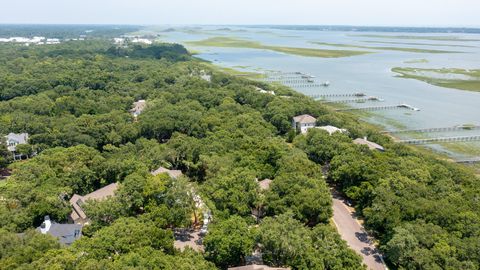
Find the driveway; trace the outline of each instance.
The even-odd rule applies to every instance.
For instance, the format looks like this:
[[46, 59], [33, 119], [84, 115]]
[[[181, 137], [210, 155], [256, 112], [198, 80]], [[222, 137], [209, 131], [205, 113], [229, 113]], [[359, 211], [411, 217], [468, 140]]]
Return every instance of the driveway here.
[[387, 269], [381, 259], [381, 255], [373, 243], [372, 239], [365, 231], [355, 216], [354, 209], [346, 205], [343, 199], [333, 193], [333, 219], [338, 231], [341, 236], [353, 250], [363, 257], [363, 262], [367, 265], [368, 269], [375, 270], [383, 270]]

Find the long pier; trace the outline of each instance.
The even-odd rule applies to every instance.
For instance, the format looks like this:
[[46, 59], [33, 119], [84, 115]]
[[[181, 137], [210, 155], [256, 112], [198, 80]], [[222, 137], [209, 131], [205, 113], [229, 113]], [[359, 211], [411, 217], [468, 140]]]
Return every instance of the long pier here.
[[480, 163], [480, 157], [476, 157], [478, 158], [467, 159], [461, 160], [456, 160], [456, 163], [469, 164]]
[[473, 126], [467, 125], [459, 125], [461, 126], [445, 127], [435, 128], [415, 129], [408, 130], [388, 131], [382, 131], [382, 133], [389, 133], [393, 134], [406, 133], [430, 133], [441, 132], [462, 131], [479, 130], [480, 126], [478, 125], [471, 125]]
[[337, 94], [315, 94], [307, 95], [310, 97], [316, 99], [323, 98], [327, 98], [344, 97], [366, 97], [366, 94], [364, 93], [358, 92], [360, 93], [355, 93]]
[[465, 136], [445, 137], [434, 138], [422, 139], [400, 140], [396, 142], [402, 143], [415, 145], [419, 145], [444, 142], [446, 143], [453, 142], [465, 142], [476, 141], [480, 141], [480, 135], [475, 135], [473, 136]]
[[375, 106], [358, 108], [354, 108], [338, 109], [335, 111], [375, 111], [379, 110], [398, 109], [407, 109], [417, 111], [421, 110], [407, 104], [398, 104], [400, 105], [395, 105], [379, 106]]
[[369, 97], [367, 98], [348, 99], [342, 100], [327, 100], [321, 101], [321, 103], [332, 104], [351, 103], [359, 103], [371, 101], [375, 101], [378, 102], [383, 101], [382, 99], [375, 97]]

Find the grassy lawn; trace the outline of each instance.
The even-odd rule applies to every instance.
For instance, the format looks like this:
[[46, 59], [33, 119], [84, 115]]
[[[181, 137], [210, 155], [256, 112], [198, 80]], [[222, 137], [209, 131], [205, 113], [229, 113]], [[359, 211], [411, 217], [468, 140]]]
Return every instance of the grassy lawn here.
[[437, 50], [427, 49], [412, 48], [392, 47], [386, 47], [364, 46], [358, 45], [338, 44], [334, 43], [316, 42], [311, 42], [311, 43], [319, 45], [348, 48], [372, 49], [377, 50], [401, 51], [405, 52], [424, 53], [460, 53], [462, 52], [454, 51]]
[[289, 54], [310, 57], [333, 58], [346, 57], [360, 55], [370, 53], [365, 51], [341, 50], [314, 49], [310, 48], [285, 47], [279, 46], [275, 46], [265, 45], [258, 42], [227, 37], [214, 37], [203, 40], [190, 42], [186, 44], [198, 46], [215, 47], [247, 48], [256, 49], [262, 49], [274, 51]]
[[[414, 79], [426, 82], [430, 84], [442, 87], [463, 90], [480, 92], [480, 69], [473, 70], [459, 69], [423, 69], [417, 68], [397, 67], [392, 69], [392, 71], [398, 73], [398, 77], [410, 79]], [[434, 77], [421, 74], [424, 72], [429, 72], [430, 74], [449, 75], [462, 75], [470, 77], [472, 79], [461, 79], [439, 78]]]
[[458, 37], [452, 36], [419, 36], [397, 35], [396, 36], [390, 35], [370, 35], [364, 34], [366, 35], [348, 35], [351, 36], [359, 37], [378, 38], [394, 39], [415, 40], [426, 40], [447, 41], [458, 41], [465, 42], [476, 41], [480, 41], [480, 39], [463, 39]]

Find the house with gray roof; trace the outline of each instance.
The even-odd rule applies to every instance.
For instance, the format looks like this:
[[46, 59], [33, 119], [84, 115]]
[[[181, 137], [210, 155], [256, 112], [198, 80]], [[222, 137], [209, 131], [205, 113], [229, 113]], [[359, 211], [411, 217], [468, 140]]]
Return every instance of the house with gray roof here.
[[75, 240], [79, 239], [81, 236], [82, 225], [76, 224], [61, 224], [54, 222], [50, 220], [49, 216], [45, 216], [44, 222], [36, 229], [43, 234], [49, 234], [57, 238], [59, 242], [63, 245], [68, 245], [72, 244]]
[[75, 193], [69, 201], [72, 207], [72, 211], [69, 217], [70, 220], [75, 223], [84, 225], [89, 223], [89, 219], [84, 211], [83, 206], [88, 200], [100, 201], [104, 200], [115, 195], [115, 192], [119, 187], [118, 183], [113, 183], [104, 187], [93, 192], [83, 196], [76, 194]]
[[6, 140], [7, 148], [10, 152], [15, 152], [16, 150], [16, 146], [20, 144], [27, 144], [28, 142], [29, 134], [27, 133], [22, 133], [18, 134], [14, 133], [9, 133], [6, 137], [5, 135]]
[[300, 115], [293, 118], [292, 123], [292, 128], [293, 128], [300, 131], [303, 134], [305, 134], [309, 128], [314, 128], [316, 124], [316, 118], [313, 117], [313, 116], [306, 114], [303, 115]]

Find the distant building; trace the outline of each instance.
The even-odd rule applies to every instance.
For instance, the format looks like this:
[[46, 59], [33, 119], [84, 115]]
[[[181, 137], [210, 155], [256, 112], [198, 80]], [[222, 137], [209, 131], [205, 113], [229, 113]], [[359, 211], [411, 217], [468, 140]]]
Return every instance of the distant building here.
[[343, 133], [348, 131], [345, 129], [341, 129], [334, 126], [328, 125], [327, 126], [323, 126], [317, 127], [315, 128], [327, 131], [330, 135], [335, 134], [333, 133], [338, 132]]
[[101, 201], [109, 197], [113, 197], [115, 195], [115, 191], [117, 190], [119, 185], [116, 182], [106, 186], [91, 193], [84, 196], [79, 195], [75, 193], [70, 200], [70, 205], [71, 203], [73, 209], [70, 215], [70, 219], [75, 223], [80, 224], [88, 224], [89, 220], [87, 216], [82, 207], [89, 200]]
[[373, 142], [367, 140], [367, 137], [363, 137], [365, 138], [358, 138], [353, 141], [354, 144], [360, 145], [364, 145], [368, 146], [369, 149], [372, 150], [384, 151], [384, 148], [380, 145]]
[[54, 222], [50, 220], [49, 216], [45, 216], [44, 222], [36, 229], [43, 234], [49, 234], [57, 238], [58, 238], [59, 242], [64, 245], [68, 245], [72, 244], [75, 240], [79, 239], [81, 236], [82, 225], [76, 224], [61, 224]]
[[151, 172], [151, 174], [155, 176], [162, 173], [167, 173], [171, 178], [175, 179], [183, 175], [183, 174], [181, 170], [170, 170], [163, 167], [160, 167], [156, 170]]
[[130, 111], [133, 115], [134, 117], [138, 117], [146, 107], [146, 105], [147, 105], [145, 100], [139, 100], [133, 103], [133, 107]]
[[255, 89], [261, 93], [273, 95], [275, 95], [275, 92], [273, 91], [268, 91], [263, 89], [259, 87], [255, 87]]
[[270, 179], [265, 179], [261, 181], [258, 181], [258, 184], [260, 188], [260, 190], [264, 191], [269, 189], [271, 184], [273, 181]]
[[292, 123], [292, 127], [295, 129], [299, 129], [302, 134], [306, 133], [308, 129], [315, 127], [316, 123], [316, 118], [313, 117], [313, 116], [306, 114], [302, 115], [300, 115], [293, 118]]
[[29, 134], [27, 133], [22, 133], [18, 134], [14, 133], [9, 133], [6, 137], [5, 135], [6, 140], [7, 148], [10, 152], [15, 152], [16, 150], [16, 146], [20, 144], [27, 144], [28, 142]]
[[271, 267], [264, 265], [259, 265], [254, 264], [250, 265], [235, 267], [231, 267], [227, 269], [229, 270], [290, 270], [290, 268], [285, 268]]

